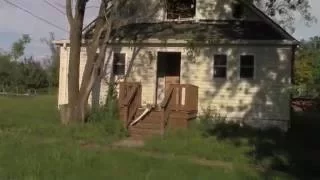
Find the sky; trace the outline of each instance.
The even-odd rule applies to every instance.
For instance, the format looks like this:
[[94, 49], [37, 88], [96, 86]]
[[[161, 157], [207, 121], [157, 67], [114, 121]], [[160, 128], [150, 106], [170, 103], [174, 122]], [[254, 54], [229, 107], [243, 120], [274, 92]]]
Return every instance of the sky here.
[[[59, 27], [59, 29], [48, 24], [17, 8], [5, 2], [5, 0], [0, 0], [0, 50], [9, 50], [13, 42], [20, 38], [22, 34], [29, 34], [33, 41], [27, 46], [26, 55], [31, 56], [32, 54], [37, 60], [47, 56], [51, 53], [48, 48], [41, 40], [41, 38], [49, 38], [49, 32], [54, 32], [56, 39], [66, 39], [68, 36], [67, 29], [68, 31], [68, 23], [65, 15], [52, 7], [46, 1], [64, 11], [63, 7], [65, 0], [7, 0], [25, 9]], [[295, 26], [296, 30], [293, 36], [298, 39], [306, 39], [313, 36], [318, 35], [320, 36], [320, 12], [316, 7], [320, 7], [320, 0], [310, 0], [311, 7], [313, 7], [312, 14], [317, 18], [319, 22], [308, 28], [300, 17], [296, 17], [296, 21]], [[86, 13], [85, 24], [87, 24], [94, 19], [98, 10], [97, 7], [99, 3], [99, 0], [91, 0], [88, 5], [88, 9]]]

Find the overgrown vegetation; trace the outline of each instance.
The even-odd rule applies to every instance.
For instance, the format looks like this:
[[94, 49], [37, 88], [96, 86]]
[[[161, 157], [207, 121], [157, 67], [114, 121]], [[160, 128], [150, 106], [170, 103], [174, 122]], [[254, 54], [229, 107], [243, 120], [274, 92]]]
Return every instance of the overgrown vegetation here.
[[121, 137], [125, 137], [128, 135], [122, 123], [119, 118], [117, 100], [113, 99], [106, 103], [108, 105], [93, 108], [91, 112], [88, 117], [88, 123], [93, 123], [98, 124], [104, 127], [107, 134], [108, 135], [115, 135], [120, 138]]
[[[90, 122], [80, 125], [64, 126], [60, 125], [54, 96], [39, 96], [35, 97], [0, 97], [0, 179], [38, 180], [47, 179], [66, 179], [70, 180], [95, 179], [116, 179], [131, 180], [152, 179], [156, 180], [165, 179], [183, 180], [208, 179], [264, 179], [258, 170], [244, 163], [249, 159], [241, 152], [245, 152], [242, 147], [237, 147], [231, 144], [203, 139], [201, 135], [192, 136], [188, 133], [182, 133], [180, 141], [176, 138], [175, 145], [168, 139], [167, 144], [162, 141], [157, 142], [169, 150], [176, 147], [176, 151], [158, 154], [154, 151], [145, 152], [149, 149], [114, 149], [111, 145], [114, 141], [119, 139], [119, 131], [110, 130], [105, 125], [112, 127], [117, 125], [112, 125], [115, 121], [106, 116], [107, 111], [98, 111], [103, 115], [92, 115]], [[195, 157], [202, 157], [210, 152], [212, 159], [218, 160], [209, 163]], [[189, 145], [200, 145], [192, 148], [180, 145], [187, 141], [186, 136], [191, 139]], [[203, 151], [203, 156], [199, 155], [200, 148], [204, 148], [204, 143], [212, 143]], [[238, 159], [239, 163], [229, 163], [231, 157]], [[276, 177], [284, 177], [281, 179], [290, 179], [283, 175], [276, 175]], [[177, 156], [170, 156], [172, 152], [176, 152]], [[187, 153], [190, 157], [179, 156]], [[177, 149], [187, 147], [187, 149]]]
[[316, 36], [306, 40], [301, 40], [301, 47], [298, 49], [294, 66], [294, 82], [295, 86], [293, 88], [293, 96], [296, 97], [319, 98], [320, 94], [320, 41], [320, 37]]
[[320, 124], [318, 120], [320, 118], [319, 113], [294, 113], [292, 117], [292, 122], [291, 127], [287, 133], [273, 128], [262, 130], [256, 129], [237, 123], [227, 122], [216, 113], [205, 113], [207, 114], [199, 119], [200, 123], [193, 123], [188, 130], [169, 131], [163, 138], [156, 137], [147, 143], [145, 149], [152, 151], [171, 154], [173, 156], [192, 156], [207, 160], [219, 161], [232, 163], [235, 166], [239, 166], [246, 167], [250, 169], [257, 169], [261, 177], [268, 179], [316, 179], [320, 178], [319, 170], [320, 166], [318, 153], [320, 145], [318, 140]]
[[[0, 53], [0, 92], [24, 93], [33, 93], [37, 90], [43, 91], [45, 89], [52, 88], [56, 88], [58, 84], [58, 78], [57, 74], [58, 70], [57, 58], [56, 56], [57, 52], [52, 52], [53, 54], [49, 59], [48, 57], [46, 64], [41, 63], [41, 61], [37, 61], [32, 57], [25, 57], [25, 49], [27, 45], [32, 41], [29, 35], [23, 35], [20, 39], [13, 43], [12, 47], [10, 52], [4, 52]], [[52, 51], [55, 49], [52, 47]]]

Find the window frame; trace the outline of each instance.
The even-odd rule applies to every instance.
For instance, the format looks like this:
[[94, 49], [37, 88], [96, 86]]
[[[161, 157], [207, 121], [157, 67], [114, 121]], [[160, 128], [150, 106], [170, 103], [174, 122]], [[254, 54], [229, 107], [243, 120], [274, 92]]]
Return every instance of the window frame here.
[[[126, 53], [118, 52], [114, 53], [116, 52], [113, 53], [112, 69], [112, 74], [115, 76], [124, 76], [126, 72], [126, 55], [127, 57]], [[118, 67], [121, 66], [121, 63], [117, 65], [115, 63], [115, 58], [116, 54], [120, 55], [120, 58], [123, 54], [124, 58], [124, 62], [123, 64], [124, 68], [123, 73], [119, 74], [120, 73], [115, 73], [115, 67], [118, 66]]]
[[[242, 53], [239, 56], [239, 61], [238, 61], [239, 63], [238, 68], [239, 66], [238, 71], [239, 69], [238, 74], [238, 78], [241, 80], [255, 80], [256, 78], [256, 56], [254, 54]], [[241, 77], [241, 57], [243, 57], [244, 56], [252, 56], [253, 58], [253, 63], [252, 67], [253, 69], [253, 73], [252, 77], [248, 78], [244, 77]], [[247, 66], [246, 68], [248, 68]]]
[[[219, 79], [226, 80], [228, 77], [228, 55], [224, 53], [216, 53], [218, 54], [213, 54], [212, 70], [212, 78], [215, 79]], [[218, 66], [218, 68], [222, 68], [224, 67], [226, 71], [225, 76], [226, 77], [215, 77], [215, 68]], [[226, 61], [225, 65], [218, 65], [216, 67], [215, 62], [215, 57], [218, 56], [224, 56], [226, 57]]]

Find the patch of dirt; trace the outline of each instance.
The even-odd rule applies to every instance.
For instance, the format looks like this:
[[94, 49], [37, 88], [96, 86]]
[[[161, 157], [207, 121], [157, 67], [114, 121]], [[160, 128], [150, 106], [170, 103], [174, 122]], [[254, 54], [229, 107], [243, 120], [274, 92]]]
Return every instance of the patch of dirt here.
[[144, 146], [144, 141], [142, 140], [140, 140], [129, 138], [125, 139], [124, 139], [120, 141], [116, 142], [112, 144], [113, 147], [117, 147], [120, 148], [118, 147], [131, 148], [139, 148]]
[[80, 146], [86, 149], [96, 149], [94, 150], [99, 149], [100, 149], [100, 145], [97, 144], [93, 142], [80, 142]]
[[210, 160], [205, 159], [197, 157], [182, 155], [169, 154], [165, 153], [160, 153], [148, 151], [138, 151], [140, 152], [135, 152], [139, 155], [145, 156], [162, 159], [183, 159], [195, 164], [202, 166], [213, 167], [221, 167], [227, 169], [233, 169], [233, 167], [232, 163], [220, 161]]

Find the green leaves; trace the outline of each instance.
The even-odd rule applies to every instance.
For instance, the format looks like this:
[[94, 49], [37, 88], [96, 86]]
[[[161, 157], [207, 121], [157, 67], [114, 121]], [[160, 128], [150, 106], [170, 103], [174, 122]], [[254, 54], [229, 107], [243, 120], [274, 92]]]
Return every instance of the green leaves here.
[[29, 35], [23, 35], [19, 40], [12, 44], [12, 48], [10, 53], [0, 53], [0, 91], [12, 92], [19, 93], [26, 93], [28, 90], [33, 89], [48, 88], [48, 79], [46, 69], [42, 67], [41, 63], [34, 60], [33, 57], [25, 58], [23, 59], [21, 58], [24, 54], [25, 49], [27, 44], [31, 42], [31, 39]]
[[317, 37], [313, 37], [308, 40], [302, 40], [302, 46], [299, 50], [296, 58], [295, 65], [295, 83], [299, 85], [304, 84], [319, 84], [320, 82], [320, 37], [315, 36]]
[[13, 43], [11, 51], [11, 54], [14, 60], [17, 60], [24, 55], [24, 53], [26, 45], [30, 43], [31, 41], [31, 39], [29, 35], [25, 34], [24, 34], [17, 42]]

